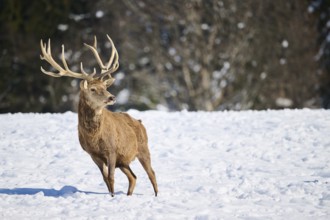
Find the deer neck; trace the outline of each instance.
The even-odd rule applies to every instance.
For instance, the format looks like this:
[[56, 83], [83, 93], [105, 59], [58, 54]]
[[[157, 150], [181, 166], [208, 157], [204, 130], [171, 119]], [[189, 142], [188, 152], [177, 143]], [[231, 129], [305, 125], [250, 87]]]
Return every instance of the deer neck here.
[[82, 93], [81, 92], [80, 97], [78, 109], [78, 114], [79, 126], [85, 130], [90, 134], [94, 134], [100, 131], [100, 130], [102, 123], [103, 112], [104, 108], [94, 108], [92, 105]]

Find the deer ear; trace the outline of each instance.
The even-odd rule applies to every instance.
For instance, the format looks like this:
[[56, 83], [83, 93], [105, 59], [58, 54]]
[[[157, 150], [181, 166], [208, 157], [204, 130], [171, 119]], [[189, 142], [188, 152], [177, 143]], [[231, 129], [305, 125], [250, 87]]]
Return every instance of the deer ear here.
[[80, 89], [82, 89], [87, 90], [88, 88], [88, 84], [87, 80], [83, 80], [80, 84]]
[[109, 78], [111, 79], [108, 79], [103, 82], [106, 87], [109, 87], [114, 83], [115, 79], [113, 78]]

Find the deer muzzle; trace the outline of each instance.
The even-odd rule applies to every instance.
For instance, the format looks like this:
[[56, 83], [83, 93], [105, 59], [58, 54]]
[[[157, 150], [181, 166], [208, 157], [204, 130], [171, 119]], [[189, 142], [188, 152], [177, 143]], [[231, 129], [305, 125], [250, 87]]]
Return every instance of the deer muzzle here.
[[114, 95], [110, 95], [105, 102], [107, 103], [105, 104], [114, 104], [116, 101], [116, 97]]

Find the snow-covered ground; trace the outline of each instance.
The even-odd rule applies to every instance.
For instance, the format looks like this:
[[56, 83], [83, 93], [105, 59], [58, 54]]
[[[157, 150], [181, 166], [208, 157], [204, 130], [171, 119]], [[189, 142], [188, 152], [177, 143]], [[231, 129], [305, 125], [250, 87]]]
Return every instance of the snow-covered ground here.
[[91, 159], [80, 147], [77, 135], [77, 114], [69, 112], [64, 114], [0, 114], [0, 219], [314, 219], [330, 219], [330, 110], [300, 110], [224, 112], [175, 112], [171, 113], [155, 111], [138, 112], [134, 110], [128, 111], [131, 115], [142, 120], [148, 131], [153, 167], [156, 173], [159, 187], [159, 197], [154, 197], [153, 189], [146, 174], [137, 160], [131, 166], [138, 178], [133, 197], [126, 196], [128, 182], [121, 170], [116, 170], [115, 183], [116, 196], [112, 198], [108, 193], [98, 169]]

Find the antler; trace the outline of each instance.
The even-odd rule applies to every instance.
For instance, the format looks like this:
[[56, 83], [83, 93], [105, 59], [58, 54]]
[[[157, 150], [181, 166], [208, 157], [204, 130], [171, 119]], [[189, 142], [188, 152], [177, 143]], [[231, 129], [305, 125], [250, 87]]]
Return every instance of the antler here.
[[82, 62], [80, 65], [81, 73], [75, 72], [69, 69], [69, 68], [65, 59], [64, 50], [64, 45], [62, 45], [62, 55], [61, 57], [64, 68], [61, 67], [53, 58], [51, 54], [51, 48], [50, 39], [49, 39], [47, 44], [43, 44], [43, 42], [41, 39], [40, 43], [41, 47], [42, 55], [40, 55], [41, 60], [45, 60], [54, 68], [59, 72], [57, 73], [56, 73], [44, 70], [41, 66], [41, 71], [46, 74], [53, 77], [60, 77], [65, 76], [82, 79], [90, 80], [91, 81], [96, 73], [95, 67], [92, 74], [89, 74], [84, 71]]
[[118, 53], [113, 43], [113, 42], [109, 36], [108, 34], [107, 37], [109, 40], [111, 44], [112, 50], [111, 55], [109, 61], [106, 65], [104, 65], [97, 51], [97, 39], [94, 35], [94, 45], [92, 46], [85, 43], [83, 44], [87, 47], [92, 51], [101, 69], [100, 79], [103, 81], [103, 80], [106, 75], [110, 79], [112, 79], [111, 73], [115, 72], [118, 69], [119, 65], [118, 59], [119, 61]]
[[[80, 67], [81, 73], [75, 72], [70, 70], [65, 59], [64, 50], [64, 45], [62, 45], [62, 55], [61, 57], [64, 68], [59, 65], [53, 58], [51, 54], [51, 48], [50, 39], [48, 40], [48, 44], [44, 44], [42, 40], [40, 41], [42, 54], [40, 57], [42, 60], [46, 60], [50, 65], [58, 71], [58, 73], [51, 72], [45, 70], [41, 67], [42, 72], [53, 77], [60, 77], [65, 76], [82, 79], [88, 80], [92, 80], [95, 78], [99, 78], [101, 81], [108, 82], [110, 85], [114, 80], [111, 75], [114, 72], [118, 69], [119, 65], [118, 59], [119, 61], [118, 53], [110, 37], [107, 35], [108, 38], [111, 44], [112, 50], [110, 58], [108, 64], [104, 65], [97, 51], [97, 40], [94, 36], [94, 45], [92, 46], [85, 43], [83, 44], [91, 50], [95, 57], [101, 69], [101, 72], [99, 76], [95, 76], [96, 72], [95, 67], [93, 73], [89, 74], [84, 71], [82, 62], [80, 63]], [[107, 75], [108, 79], [104, 80]]]

